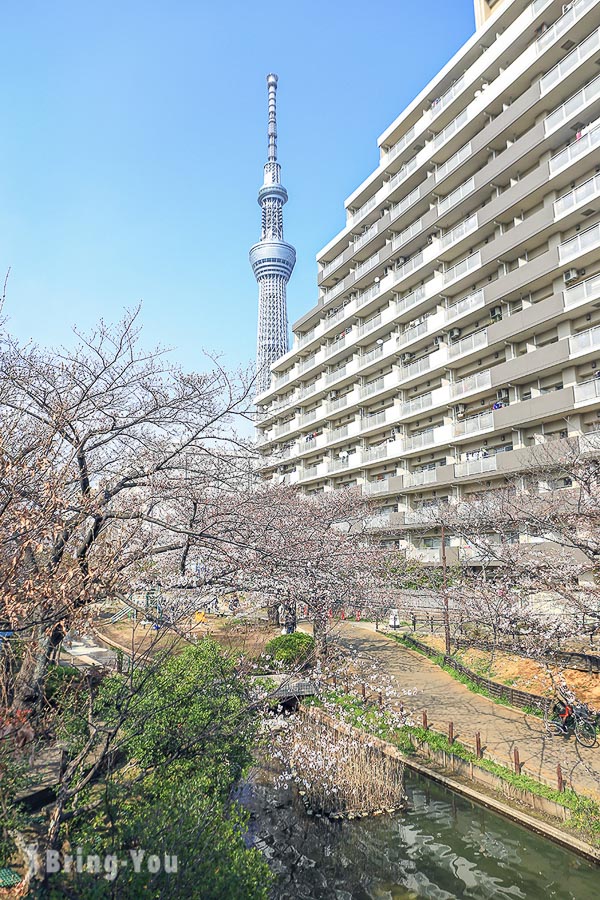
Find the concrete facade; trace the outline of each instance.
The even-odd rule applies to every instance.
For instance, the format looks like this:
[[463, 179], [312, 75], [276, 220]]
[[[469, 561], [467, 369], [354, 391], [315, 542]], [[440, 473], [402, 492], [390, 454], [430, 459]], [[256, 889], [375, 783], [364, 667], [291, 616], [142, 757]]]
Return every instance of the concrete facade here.
[[318, 255], [318, 299], [294, 326], [294, 347], [272, 366], [271, 386], [256, 399], [260, 410], [259, 437], [264, 454], [263, 478], [297, 484], [310, 493], [356, 484], [378, 500], [380, 524], [392, 540], [423, 559], [439, 560], [439, 537], [410, 533], [406, 526], [438, 503], [493, 488], [506, 474], [522, 471], [537, 446], [600, 439], [600, 319], [600, 0], [580, 0], [566, 5], [555, 0], [507, 0], [487, 5], [490, 15], [462, 49], [379, 138], [380, 164], [346, 201], [346, 225]]

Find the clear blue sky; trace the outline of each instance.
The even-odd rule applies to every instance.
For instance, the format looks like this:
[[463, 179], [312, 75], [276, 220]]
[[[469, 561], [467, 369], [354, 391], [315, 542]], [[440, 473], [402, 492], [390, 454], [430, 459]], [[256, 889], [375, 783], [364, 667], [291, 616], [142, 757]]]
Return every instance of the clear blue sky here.
[[279, 156], [290, 199], [286, 207], [286, 236], [297, 248], [298, 262], [287, 292], [291, 322], [316, 301], [316, 253], [344, 225], [343, 200], [377, 165], [376, 138], [474, 31], [472, 0], [380, 0], [376, 5], [360, 0], [282, 0], [279, 4], [193, 0], [105, 0], [98, 2], [32, 0], [6, 4], [2, 13], [0, 193], [0, 273], [11, 267], [6, 312], [17, 336], [48, 344], [69, 343], [72, 324], [87, 328], [100, 317], [117, 319], [124, 308], [142, 301], [145, 342], [174, 346], [177, 359], [187, 368], [203, 367], [202, 348], [220, 352], [229, 366], [248, 363], [254, 355], [257, 291], [248, 260], [249, 247], [259, 236], [259, 209], [256, 199], [266, 153], [266, 73], [278, 72]]

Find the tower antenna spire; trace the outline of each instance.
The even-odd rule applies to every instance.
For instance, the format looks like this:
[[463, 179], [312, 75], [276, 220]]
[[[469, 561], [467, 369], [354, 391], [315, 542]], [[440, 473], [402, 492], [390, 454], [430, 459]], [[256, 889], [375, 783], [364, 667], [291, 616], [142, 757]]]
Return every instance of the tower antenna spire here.
[[258, 202], [261, 207], [261, 239], [250, 249], [250, 261], [259, 289], [256, 367], [256, 394], [261, 394], [269, 388], [271, 375], [270, 366], [288, 351], [288, 331], [286, 289], [296, 261], [296, 249], [284, 240], [283, 223], [283, 207], [288, 198], [287, 192], [281, 183], [281, 168], [277, 160], [277, 138], [276, 97], [278, 77], [272, 73], [267, 76], [268, 100], [268, 153], [264, 171], [263, 184], [259, 191]]

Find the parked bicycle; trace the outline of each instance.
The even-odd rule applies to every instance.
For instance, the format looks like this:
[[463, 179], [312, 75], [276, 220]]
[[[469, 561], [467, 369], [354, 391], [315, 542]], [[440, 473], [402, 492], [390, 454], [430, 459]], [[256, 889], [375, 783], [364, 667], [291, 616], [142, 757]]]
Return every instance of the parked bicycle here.
[[560, 696], [554, 703], [550, 711], [550, 717], [546, 722], [546, 727], [549, 734], [566, 737], [574, 733], [577, 742], [586, 747], [592, 747], [596, 744], [597, 736], [598, 716], [594, 713], [584, 704], [569, 700]]

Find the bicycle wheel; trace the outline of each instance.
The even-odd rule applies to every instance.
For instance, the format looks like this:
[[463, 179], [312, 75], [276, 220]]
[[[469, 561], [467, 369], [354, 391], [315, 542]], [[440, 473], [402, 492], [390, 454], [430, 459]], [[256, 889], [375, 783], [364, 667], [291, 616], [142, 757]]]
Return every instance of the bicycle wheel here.
[[575, 725], [575, 732], [576, 740], [583, 746], [588, 747], [592, 747], [595, 745], [597, 736], [595, 727], [591, 722], [581, 721]]
[[549, 735], [554, 736], [564, 736], [565, 732], [562, 723], [554, 720], [550, 720], [546, 722], [546, 729]]

